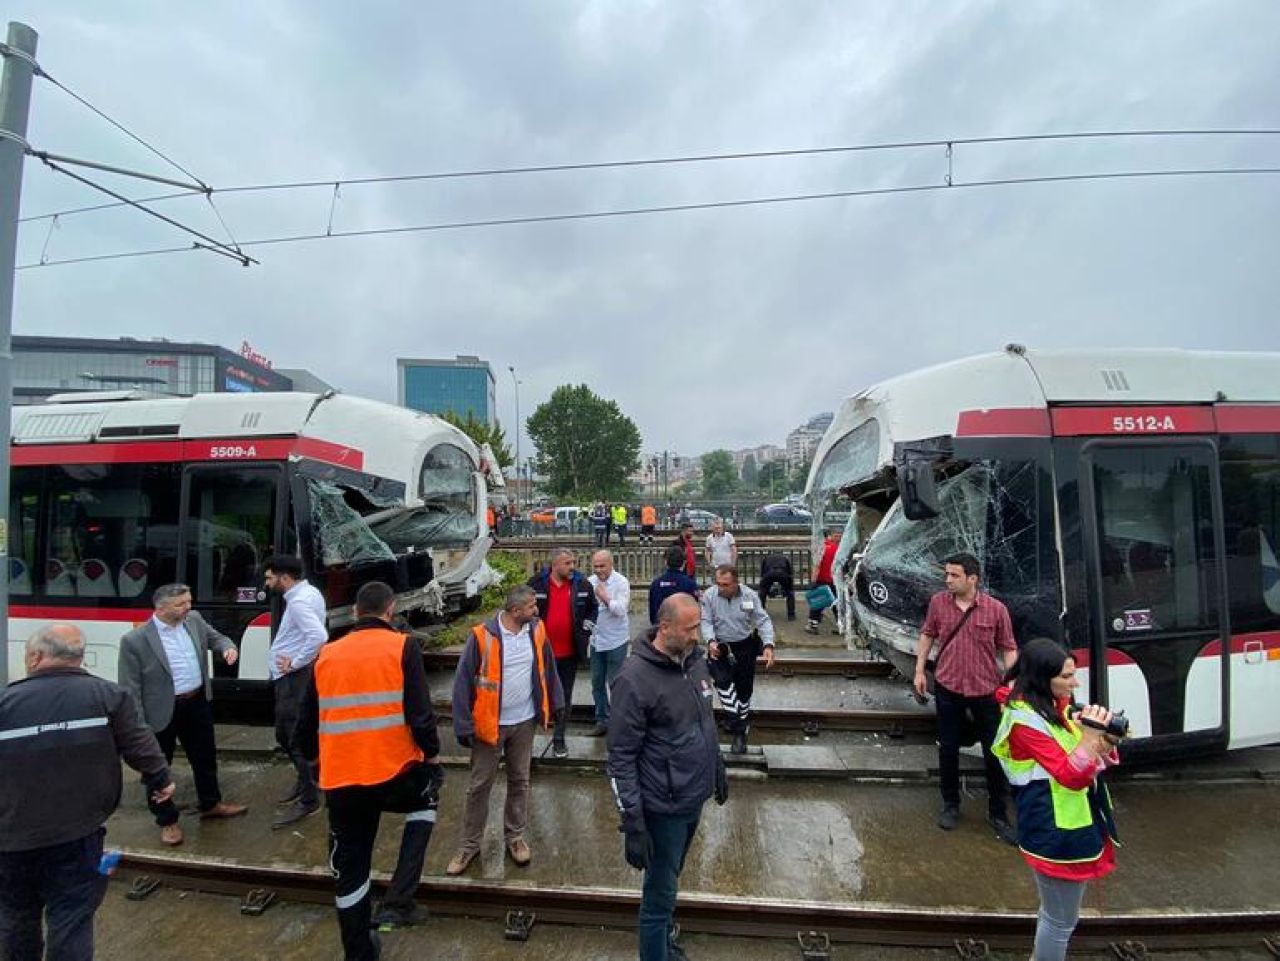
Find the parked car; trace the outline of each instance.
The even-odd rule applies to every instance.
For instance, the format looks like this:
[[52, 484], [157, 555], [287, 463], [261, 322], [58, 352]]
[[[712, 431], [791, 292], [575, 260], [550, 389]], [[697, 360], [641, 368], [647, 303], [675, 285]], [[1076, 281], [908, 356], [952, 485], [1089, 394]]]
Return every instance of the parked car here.
[[691, 524], [695, 530], [709, 530], [714, 521], [723, 520], [720, 516], [706, 510], [689, 508], [681, 511], [677, 518], [677, 524], [682, 525], [687, 522]]
[[791, 504], [776, 503], [763, 506], [755, 512], [756, 521], [763, 525], [810, 525], [812, 521], [812, 515], [809, 511]]
[[574, 531], [584, 526], [584, 522], [589, 516], [589, 509], [582, 507], [569, 506], [554, 508], [554, 521], [553, 526], [556, 531]]

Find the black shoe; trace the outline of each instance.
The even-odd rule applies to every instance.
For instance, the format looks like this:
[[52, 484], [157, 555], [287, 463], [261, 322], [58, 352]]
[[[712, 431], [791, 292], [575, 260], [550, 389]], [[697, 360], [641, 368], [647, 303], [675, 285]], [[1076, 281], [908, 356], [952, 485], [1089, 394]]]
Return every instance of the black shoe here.
[[734, 734], [730, 750], [730, 753], [740, 755], [745, 754], [747, 750], [747, 733], [741, 731]]
[[283, 806], [291, 804], [299, 800], [303, 791], [302, 784], [296, 783], [290, 789], [276, 799], [276, 805]]
[[987, 821], [994, 831], [997, 839], [1002, 842], [1011, 846], [1018, 846], [1018, 840], [1017, 833], [1011, 824], [1003, 817], [990, 816]]
[[608, 731], [608, 727], [606, 723], [601, 723], [597, 722], [590, 731], [587, 732], [587, 736], [594, 737], [599, 737], [607, 735]]
[[957, 806], [948, 805], [943, 807], [937, 821], [938, 827], [943, 830], [948, 831], [955, 829], [958, 823], [959, 817], [959, 810]]
[[387, 931], [424, 924], [429, 920], [429, 913], [425, 907], [415, 903], [408, 907], [390, 906], [384, 906], [372, 917], [372, 925], [382, 931]]
[[555, 758], [562, 759], [569, 757], [566, 743], [563, 741], [554, 741], [553, 739], [552, 753]]
[[307, 803], [298, 801], [278, 814], [271, 824], [272, 830], [278, 830], [303, 820], [319, 811], [321, 806], [318, 800]]

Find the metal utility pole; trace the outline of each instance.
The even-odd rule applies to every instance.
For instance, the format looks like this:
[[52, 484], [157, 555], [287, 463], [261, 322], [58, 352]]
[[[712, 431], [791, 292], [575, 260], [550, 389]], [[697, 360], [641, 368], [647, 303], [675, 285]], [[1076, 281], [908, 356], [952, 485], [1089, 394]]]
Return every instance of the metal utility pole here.
[[0, 92], [0, 427], [4, 428], [0, 442], [0, 629], [5, 639], [4, 654], [0, 658], [0, 684], [8, 682], [9, 642], [9, 594], [8, 529], [12, 388], [12, 363], [11, 342], [17, 239], [24, 155], [38, 36], [35, 30], [22, 23], [9, 22]]
[[514, 366], [510, 364], [508, 368], [512, 376], [515, 394], [515, 459], [516, 473], [515, 498], [517, 511], [520, 507], [520, 466], [521, 462], [520, 449], [520, 442], [521, 426], [519, 406], [519, 383]]

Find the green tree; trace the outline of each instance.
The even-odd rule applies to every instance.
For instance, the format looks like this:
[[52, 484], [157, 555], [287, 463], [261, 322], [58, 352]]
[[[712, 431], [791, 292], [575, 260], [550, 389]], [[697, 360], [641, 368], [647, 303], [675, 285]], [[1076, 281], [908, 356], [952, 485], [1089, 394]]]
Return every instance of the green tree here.
[[623, 498], [632, 490], [630, 475], [639, 468], [640, 433], [632, 420], [622, 413], [616, 402], [599, 397], [584, 384], [560, 386], [527, 420], [526, 428], [537, 449], [536, 470], [548, 478], [546, 488], [552, 496], [583, 503], [596, 498]]
[[741, 478], [743, 486], [746, 490], [756, 490], [758, 485], [758, 479], [759, 471], [754, 454], [747, 454], [744, 458], [741, 474]]
[[792, 471], [790, 485], [792, 493], [800, 493], [804, 491], [812, 464], [811, 458], [800, 464]]
[[498, 466], [503, 469], [510, 467], [514, 462], [512, 451], [505, 438], [505, 433], [500, 423], [496, 421], [492, 426], [476, 418], [473, 412], [469, 411], [464, 419], [454, 412], [449, 411], [439, 415], [445, 420], [465, 433], [479, 446], [488, 442], [498, 462]]
[[701, 461], [703, 480], [702, 484], [704, 495], [710, 499], [718, 499], [728, 496], [737, 490], [739, 482], [738, 474], [730, 451], [719, 449], [703, 455]]
[[772, 498], [779, 498], [787, 492], [789, 485], [786, 464], [784, 460], [772, 460], [760, 466], [758, 473], [758, 488]]

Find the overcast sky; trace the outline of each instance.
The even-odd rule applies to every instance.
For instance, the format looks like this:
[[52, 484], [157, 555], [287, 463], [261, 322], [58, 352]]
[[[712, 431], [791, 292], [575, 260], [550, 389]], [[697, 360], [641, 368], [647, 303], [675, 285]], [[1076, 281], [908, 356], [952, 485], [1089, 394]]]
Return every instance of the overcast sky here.
[[[525, 417], [559, 384], [585, 382], [637, 421], [646, 452], [781, 443], [790, 428], [885, 376], [1007, 344], [1280, 349], [1280, 176], [1119, 181], [987, 188], [257, 247], [251, 269], [204, 252], [19, 271], [14, 333], [151, 337], [253, 346], [283, 367], [306, 367], [350, 393], [393, 401], [396, 357], [477, 353], [495, 365], [500, 420], [514, 420], [509, 364], [517, 366]], [[44, 68], [215, 186], [558, 163], [1101, 129], [1280, 127], [1280, 5], [1274, 2], [736, 3], [403, 3], [287, 2], [196, 4], [87, 0], [10, 0], [7, 13], [37, 29]], [[942, 182], [947, 167], [942, 148], [342, 188], [332, 219], [335, 231]], [[1110, 170], [1280, 165], [1280, 137], [958, 146], [953, 171], [956, 181]], [[23, 225], [19, 263], [182, 244], [189, 239], [133, 211], [112, 211]], [[29, 140], [39, 149], [174, 174], [50, 84], [37, 83]], [[231, 232], [241, 240], [326, 230], [333, 190], [218, 197]], [[96, 202], [92, 192], [28, 160], [23, 201], [25, 216]], [[161, 209], [211, 234], [221, 230], [205, 200], [166, 203]], [[125, 184], [135, 197], [166, 190]]]

